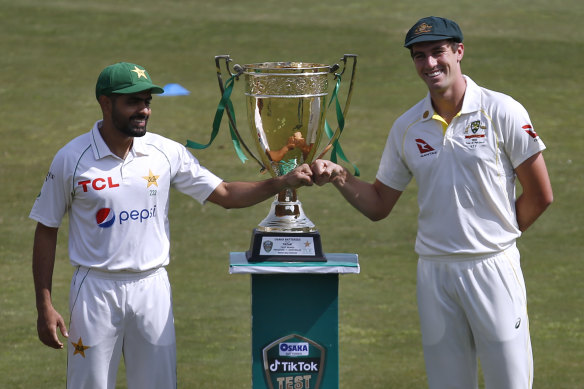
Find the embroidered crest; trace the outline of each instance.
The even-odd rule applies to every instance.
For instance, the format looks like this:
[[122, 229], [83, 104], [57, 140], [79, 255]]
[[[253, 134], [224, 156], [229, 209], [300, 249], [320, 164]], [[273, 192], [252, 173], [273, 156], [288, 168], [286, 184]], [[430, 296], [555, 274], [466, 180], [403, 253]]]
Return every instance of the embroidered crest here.
[[80, 354], [84, 359], [85, 357], [85, 351], [91, 347], [92, 346], [87, 346], [83, 344], [82, 338], [80, 337], [77, 343], [73, 342], [74, 341], [71, 342], [74, 348], [74, 355]]
[[475, 120], [470, 123], [464, 130], [464, 139], [465, 143], [469, 148], [473, 149], [480, 145], [486, 144], [486, 131], [487, 127], [484, 123], [483, 125], [480, 120]]
[[422, 23], [415, 29], [414, 33], [417, 35], [425, 33], [428, 33], [432, 31], [432, 26], [427, 24], [428, 23]]
[[476, 134], [480, 128], [480, 121], [473, 121], [470, 126], [471, 131]]

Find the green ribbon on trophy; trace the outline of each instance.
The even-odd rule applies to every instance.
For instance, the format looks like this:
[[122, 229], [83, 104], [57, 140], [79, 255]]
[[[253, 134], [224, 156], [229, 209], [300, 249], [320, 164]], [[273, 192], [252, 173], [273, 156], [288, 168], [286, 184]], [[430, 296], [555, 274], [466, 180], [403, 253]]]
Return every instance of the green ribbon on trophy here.
[[[236, 154], [243, 164], [248, 159], [241, 148], [242, 143], [249, 155], [259, 163], [263, 170], [269, 167], [254, 156], [241, 139], [237, 128], [234, 108], [230, 97], [235, 83], [244, 71], [239, 65], [235, 65], [234, 69], [237, 68], [237, 72], [233, 73], [229, 70], [231, 77], [226, 81], [224, 87], [221, 78], [221, 74], [218, 59], [225, 59], [227, 62], [231, 60], [225, 56], [217, 56], [216, 61], [219, 81], [222, 93], [214, 119], [210, 140], [207, 144], [203, 144], [189, 140], [187, 140], [186, 146], [195, 149], [205, 149], [210, 146], [216, 137], [219, 131], [223, 116], [226, 111], [229, 118], [229, 123], [230, 134]], [[353, 166], [355, 176], [359, 176], [360, 172], [357, 166], [349, 161], [340, 145], [339, 138], [343, 131], [345, 123], [344, 115], [338, 97], [338, 92], [341, 82], [342, 72], [334, 74], [337, 81], [327, 108], [329, 109], [334, 100], [338, 126], [337, 135], [331, 128], [326, 119], [324, 121], [324, 131], [331, 142], [319, 156], [320, 159], [332, 145], [331, 158], [332, 162], [337, 163], [338, 157]], [[278, 165], [277, 169], [279, 174], [285, 174], [293, 169], [297, 166], [297, 160], [291, 159], [287, 161], [281, 159], [277, 161]], [[352, 85], [353, 79], [351, 79], [351, 86], [345, 109], [347, 109], [352, 91]], [[338, 68], [338, 65], [333, 65], [337, 67], [331, 67], [331, 73]], [[346, 65], [347, 55], [343, 59]], [[353, 74], [355, 70], [355, 62], [353, 65]], [[314, 156], [314, 152], [310, 155]], [[311, 161], [303, 161], [309, 163]], [[356, 61], [355, 57], [352, 58]]]
[[[340, 104], [338, 100], [338, 91], [340, 87], [341, 81], [341, 74], [336, 74], [337, 80], [336, 84], [331, 97], [328, 107], [335, 101], [335, 105], [338, 125], [339, 127], [339, 137], [343, 130], [345, 122], [343, 113]], [[357, 166], [349, 161], [347, 157], [346, 157], [338, 139], [338, 138], [332, 142], [333, 147], [331, 153], [331, 160], [333, 163], [337, 163], [337, 155], [344, 161], [351, 164], [354, 169], [354, 176], [360, 176], [360, 172]], [[329, 139], [333, 139], [334, 133], [325, 118], [324, 126], [325, 132]]]
[[[233, 75], [225, 82], [225, 89], [220, 101], [214, 118], [211, 136], [209, 141], [207, 144], [203, 144], [188, 140], [186, 146], [195, 149], [205, 149], [211, 145], [218, 133], [220, 127], [224, 112], [226, 108], [232, 112], [234, 112], [233, 106], [230, 98], [235, 80], [237, 76]], [[233, 126], [236, 126], [235, 114], [232, 118], [233, 124], [229, 122], [230, 133], [234, 148], [240, 160], [244, 163], [248, 159], [243, 152], [238, 138]]]

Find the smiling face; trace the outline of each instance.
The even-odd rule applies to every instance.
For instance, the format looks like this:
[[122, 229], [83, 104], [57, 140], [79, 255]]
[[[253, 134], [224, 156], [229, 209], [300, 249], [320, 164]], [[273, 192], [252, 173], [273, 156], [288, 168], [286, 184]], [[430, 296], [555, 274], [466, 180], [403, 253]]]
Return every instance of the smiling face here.
[[457, 83], [464, 82], [462, 75], [460, 64], [464, 53], [464, 45], [461, 43], [455, 43], [445, 40], [433, 41], [414, 44], [411, 49], [411, 55], [419, 77], [426, 83], [431, 94], [447, 94]]
[[113, 95], [110, 97], [111, 101], [111, 105], [110, 118], [114, 128], [124, 135], [131, 137], [140, 137], [145, 135], [147, 130], [147, 124], [151, 111], [150, 105], [152, 98], [150, 90], [138, 93], [130, 94]]

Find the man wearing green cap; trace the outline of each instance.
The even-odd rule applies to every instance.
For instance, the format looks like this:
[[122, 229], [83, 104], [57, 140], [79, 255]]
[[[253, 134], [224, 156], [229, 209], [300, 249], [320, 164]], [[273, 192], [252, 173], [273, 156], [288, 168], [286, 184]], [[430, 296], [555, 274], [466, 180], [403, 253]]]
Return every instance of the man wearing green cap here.
[[[106, 67], [97, 79], [96, 94], [104, 118], [96, 122], [91, 131], [72, 140], [57, 153], [29, 216], [37, 222], [33, 253], [33, 273], [38, 314], [37, 328], [40, 340], [48, 346], [59, 349], [64, 347], [56, 331], [68, 338], [67, 388], [114, 389], [120, 358], [124, 355], [129, 389], [176, 388], [176, 347], [170, 287], [165, 267], [169, 262], [169, 227], [168, 220], [169, 190], [171, 186], [201, 202], [209, 201], [226, 208], [247, 207], [262, 201], [285, 189], [312, 184], [310, 167], [303, 165], [284, 176], [257, 182], [225, 182], [200, 165], [196, 158], [180, 144], [146, 130], [151, 111], [152, 94], [163, 93], [163, 89], [153, 83], [147, 71], [139, 65], [123, 62]], [[62, 316], [53, 308], [51, 300], [51, 285], [58, 229], [65, 214], [69, 213], [69, 257], [75, 269], [70, 291], [70, 325], [69, 332]]]
[[[482, 88], [462, 73], [461, 62], [464, 54], [463, 35], [456, 22], [438, 17], [428, 17], [419, 20], [407, 33], [404, 46], [409, 49], [417, 72], [428, 88], [428, 95], [396, 120], [389, 134], [374, 184], [366, 183], [354, 177], [344, 168], [329, 161], [317, 160], [312, 165], [314, 182], [320, 186], [330, 181], [353, 206], [374, 221], [386, 218], [413, 177], [418, 185], [418, 230], [415, 247], [418, 257], [417, 294], [426, 369], [430, 388], [478, 388], [477, 358], [481, 361], [486, 389], [526, 389], [532, 386], [532, 360], [525, 287], [515, 240], [542, 214], [554, 198], [542, 152], [545, 146], [535, 131], [524, 107], [508, 96]], [[516, 177], [523, 192], [516, 198], [515, 189]]]

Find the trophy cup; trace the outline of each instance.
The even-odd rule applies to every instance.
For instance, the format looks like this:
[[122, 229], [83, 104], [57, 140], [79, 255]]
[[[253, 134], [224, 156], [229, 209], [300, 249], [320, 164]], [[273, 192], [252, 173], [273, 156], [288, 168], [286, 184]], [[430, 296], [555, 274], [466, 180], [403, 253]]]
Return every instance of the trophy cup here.
[[[303, 163], [312, 163], [315, 159], [320, 158], [332, 147], [336, 147], [344, 125], [344, 120], [351, 98], [356, 67], [356, 55], [346, 54], [341, 60], [343, 64], [342, 72], [336, 73], [342, 66], [297, 62], [269, 62], [229, 66], [232, 60], [228, 55], [216, 56], [217, 75], [234, 143], [241, 143], [250, 156], [274, 177], [284, 175]], [[294, 262], [315, 261], [326, 261], [323, 251], [319, 233], [315, 225], [305, 214], [295, 189], [286, 189], [277, 195], [266, 218], [253, 231], [250, 248], [245, 254], [249, 262], [270, 261]], [[234, 81], [239, 79], [242, 75], [245, 81], [245, 96], [250, 136], [257, 152], [257, 156], [252, 153], [237, 129], [234, 110], [229, 99]], [[338, 81], [333, 95], [336, 100], [338, 127], [334, 133], [328, 129], [330, 140], [320, 151], [319, 147], [325, 130], [326, 99], [329, 87], [329, 79], [332, 75]], [[341, 112], [336, 93], [349, 59], [352, 59], [351, 74], [344, 110]], [[225, 63], [225, 68], [231, 77], [224, 85], [222, 77], [221, 60]]]

